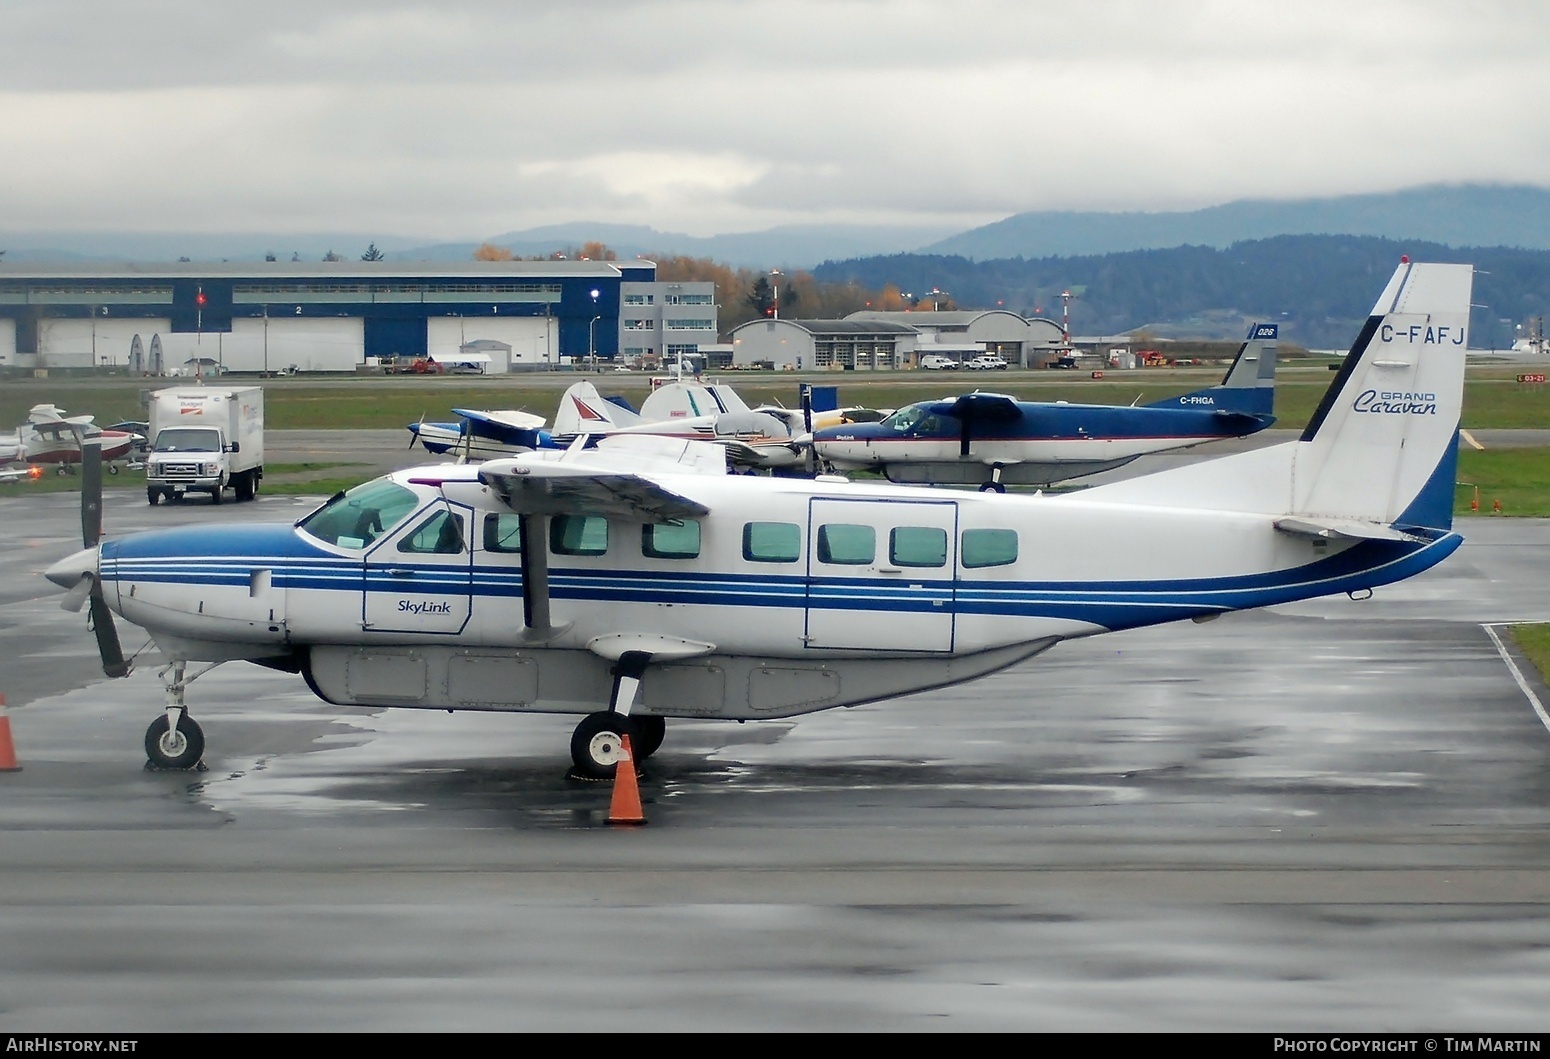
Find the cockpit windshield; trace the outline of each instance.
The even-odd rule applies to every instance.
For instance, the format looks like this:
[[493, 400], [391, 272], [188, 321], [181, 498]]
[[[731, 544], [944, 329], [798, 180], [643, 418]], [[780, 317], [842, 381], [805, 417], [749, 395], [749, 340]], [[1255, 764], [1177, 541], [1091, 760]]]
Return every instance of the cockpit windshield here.
[[938, 417], [929, 414], [927, 404], [917, 403], [900, 409], [882, 421], [881, 426], [895, 433], [922, 433], [929, 432], [938, 425]]
[[419, 506], [420, 500], [413, 491], [384, 478], [370, 481], [338, 495], [304, 518], [297, 525], [302, 531], [323, 542], [352, 550], [362, 550], [405, 519]]
[[221, 447], [219, 431], [213, 428], [167, 428], [157, 433], [153, 449], [159, 452], [219, 452]]

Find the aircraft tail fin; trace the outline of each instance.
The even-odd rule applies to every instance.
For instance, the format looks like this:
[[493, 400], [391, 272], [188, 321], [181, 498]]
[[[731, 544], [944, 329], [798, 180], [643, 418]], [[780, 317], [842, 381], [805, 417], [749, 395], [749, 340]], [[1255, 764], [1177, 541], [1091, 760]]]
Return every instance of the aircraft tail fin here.
[[1241, 345], [1221, 385], [1151, 403], [1148, 407], [1170, 408], [1209, 409], [1266, 416], [1273, 412], [1278, 325], [1271, 323], [1257, 323], [1251, 326], [1247, 339]]
[[639, 415], [603, 398], [591, 382], [581, 381], [568, 388], [562, 396], [550, 432], [553, 436], [568, 436], [591, 433], [603, 433], [642, 422]]
[[1291, 524], [1333, 527], [1349, 537], [1351, 525], [1388, 526], [1401, 531], [1445, 531], [1451, 529], [1458, 431], [1461, 414], [1473, 269], [1469, 264], [1414, 264], [1405, 259], [1395, 272], [1299, 440], [1086, 490], [1085, 498], [1183, 508], [1294, 515]]

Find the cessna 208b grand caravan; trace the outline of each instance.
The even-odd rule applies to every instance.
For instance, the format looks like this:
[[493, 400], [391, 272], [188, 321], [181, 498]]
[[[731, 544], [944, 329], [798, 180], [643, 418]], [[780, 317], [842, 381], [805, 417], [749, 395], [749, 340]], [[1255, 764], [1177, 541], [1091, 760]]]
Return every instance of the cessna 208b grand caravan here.
[[1450, 527], [1472, 276], [1470, 266], [1401, 263], [1300, 439], [1066, 495], [1007, 495], [869, 483], [728, 474], [721, 450], [704, 442], [635, 438], [493, 461], [402, 470], [338, 495], [294, 524], [184, 527], [124, 536], [83, 550], [46, 571], [78, 608], [89, 600], [106, 672], [127, 673], [112, 614], [145, 628], [166, 658], [167, 705], [145, 736], [150, 761], [165, 768], [197, 765], [204, 741], [184, 702], [190, 663], [242, 659], [300, 675], [320, 698], [339, 705], [582, 714], [570, 744], [577, 773], [611, 776], [626, 734], [639, 760], [659, 748], [668, 718], [779, 719], [968, 681], [1030, 659], [1063, 640], [1339, 593], [1356, 594], [1424, 572], [1460, 546]]
[[977, 484], [984, 491], [1004, 491], [1005, 484], [1046, 485], [1123, 466], [1144, 455], [1187, 448], [1214, 440], [1248, 436], [1272, 425], [1277, 324], [1254, 324], [1221, 385], [1137, 407], [1050, 402], [1025, 402], [1004, 394], [976, 392], [949, 399], [915, 403], [879, 422], [814, 429], [811, 444], [818, 459], [832, 469], [879, 469], [894, 483]]

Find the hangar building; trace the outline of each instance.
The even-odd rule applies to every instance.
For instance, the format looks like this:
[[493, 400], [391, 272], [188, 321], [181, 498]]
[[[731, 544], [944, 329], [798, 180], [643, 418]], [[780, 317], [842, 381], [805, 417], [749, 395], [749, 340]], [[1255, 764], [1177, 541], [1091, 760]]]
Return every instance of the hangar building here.
[[[237, 372], [319, 371], [350, 372], [378, 357], [415, 356], [451, 361], [470, 350], [502, 349], [492, 363], [518, 370], [615, 359], [624, 345], [661, 356], [667, 341], [679, 346], [716, 342], [713, 283], [657, 284], [653, 261], [386, 262], [381, 261], [135, 264], [0, 264], [0, 367], [47, 368], [123, 367], [151, 373], [169, 372], [194, 359]], [[629, 331], [621, 309], [638, 298], [669, 306], [653, 314], [630, 313]], [[681, 311], [677, 303], [688, 293], [701, 300]]]
[[741, 367], [767, 364], [777, 369], [889, 370], [915, 367], [921, 356], [936, 352], [960, 361], [984, 353], [1000, 354], [1012, 365], [1031, 367], [1046, 364], [1070, 348], [1060, 325], [1042, 317], [1026, 318], [1005, 310], [973, 311], [956, 310], [903, 312], [859, 311], [839, 320], [758, 319], [741, 325], [732, 331], [734, 365]]

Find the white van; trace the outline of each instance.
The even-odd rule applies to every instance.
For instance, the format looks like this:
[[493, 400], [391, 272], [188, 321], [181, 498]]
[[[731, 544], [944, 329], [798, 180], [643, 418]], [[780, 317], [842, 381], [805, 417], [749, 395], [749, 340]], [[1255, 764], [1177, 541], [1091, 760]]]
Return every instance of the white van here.
[[958, 362], [948, 356], [937, 354], [928, 354], [921, 357], [919, 368], [926, 370], [957, 370], [959, 366]]
[[1008, 368], [1008, 364], [1001, 356], [994, 354], [982, 354], [971, 359], [965, 363], [964, 368], [971, 370], [1004, 370]]

